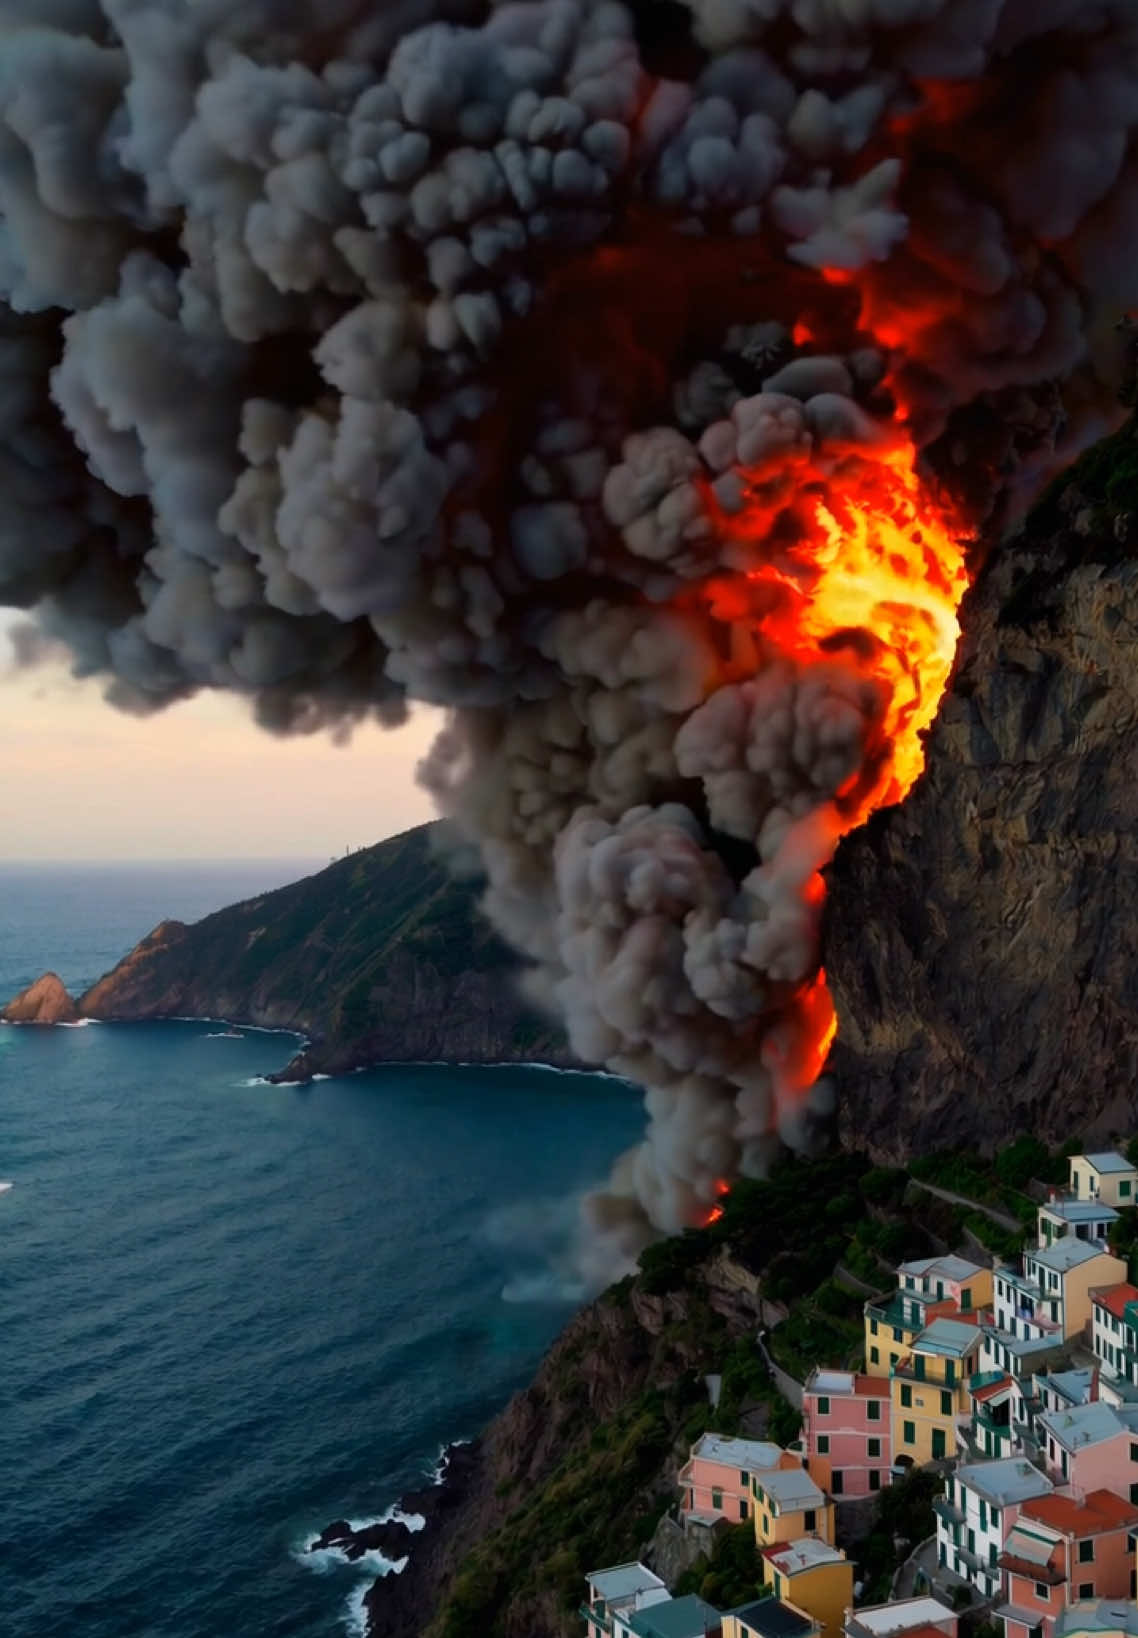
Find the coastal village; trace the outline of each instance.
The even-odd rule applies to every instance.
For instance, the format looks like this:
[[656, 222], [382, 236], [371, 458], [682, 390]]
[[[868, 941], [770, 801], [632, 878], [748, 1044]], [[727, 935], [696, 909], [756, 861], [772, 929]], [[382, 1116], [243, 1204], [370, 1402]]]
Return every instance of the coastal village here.
[[[598, 1568], [587, 1576], [581, 1611], [585, 1638], [967, 1638], [1138, 1638], [1138, 1286], [1128, 1282], [1128, 1263], [1110, 1249], [1119, 1222], [1138, 1204], [1138, 1166], [1117, 1152], [1070, 1155], [1066, 1188], [1051, 1188], [1038, 1207], [1033, 1243], [989, 1266], [952, 1253], [900, 1263], [893, 1292], [865, 1300], [862, 1369], [814, 1366], [802, 1384], [779, 1383], [801, 1401], [801, 1434], [785, 1446], [759, 1438], [700, 1435], [680, 1471], [672, 1528], [706, 1553], [731, 1530], [752, 1532], [760, 1574], [750, 1598], [724, 1609], [692, 1590], [674, 1594], [661, 1570], [637, 1561]], [[939, 1478], [933, 1533], [921, 1542], [899, 1541], [890, 1599], [863, 1603], [858, 1556], [867, 1510], [920, 1469]]]

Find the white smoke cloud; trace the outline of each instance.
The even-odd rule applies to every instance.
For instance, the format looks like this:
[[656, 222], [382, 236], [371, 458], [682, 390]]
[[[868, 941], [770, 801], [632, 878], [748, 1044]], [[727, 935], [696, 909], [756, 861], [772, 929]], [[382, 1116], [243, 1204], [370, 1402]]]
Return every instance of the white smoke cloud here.
[[0, 601], [22, 608], [125, 708], [148, 711], [204, 686], [244, 693], [275, 732], [398, 718], [407, 694], [453, 711], [423, 777], [484, 862], [489, 914], [535, 965], [533, 992], [563, 1012], [576, 1049], [647, 1084], [650, 1131], [588, 1210], [592, 1272], [626, 1262], [651, 1235], [705, 1216], [723, 1180], [764, 1165], [779, 1137], [801, 1144], [831, 1097], [806, 1049], [819, 1030], [817, 869], [830, 855], [850, 788], [881, 760], [887, 699], [855, 643], [804, 660], [762, 637], [763, 620], [811, 585], [794, 548], [805, 496], [872, 467], [902, 419], [933, 470], [954, 470], [971, 500], [1017, 502], [1112, 417], [1110, 319], [1138, 293], [1138, 19], [1130, 0], [699, 0], [657, 69], [653, 7], [608, 0], [4, 0], [0, 7]]

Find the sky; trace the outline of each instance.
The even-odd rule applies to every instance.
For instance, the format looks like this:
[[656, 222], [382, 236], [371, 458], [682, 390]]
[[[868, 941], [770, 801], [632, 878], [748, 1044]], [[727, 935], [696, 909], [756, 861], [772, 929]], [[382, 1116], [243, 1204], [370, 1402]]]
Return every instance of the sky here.
[[145, 721], [107, 707], [96, 683], [72, 681], [63, 665], [14, 672], [6, 632], [23, 617], [0, 609], [0, 861], [333, 857], [432, 818], [430, 800], [415, 786], [415, 768], [437, 729], [437, 714], [422, 709], [402, 730], [359, 729], [348, 747], [334, 745], [329, 738], [304, 736], [286, 741], [257, 729], [240, 703], [223, 695], [203, 695]]

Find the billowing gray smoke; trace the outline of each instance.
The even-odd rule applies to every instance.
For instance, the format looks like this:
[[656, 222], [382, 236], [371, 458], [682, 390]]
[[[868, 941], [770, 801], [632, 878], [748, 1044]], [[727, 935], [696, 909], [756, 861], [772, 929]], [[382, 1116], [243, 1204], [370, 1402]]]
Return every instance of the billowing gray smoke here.
[[1043, 474], [1110, 422], [1113, 319], [1138, 293], [1138, 9], [1132, 0], [688, 0], [89, 0], [0, 0], [0, 601], [22, 607], [127, 709], [151, 710], [205, 686], [248, 694], [262, 723], [282, 732], [399, 716], [408, 695], [453, 711], [424, 775], [443, 809], [482, 849], [489, 913], [533, 965], [533, 991], [564, 1014], [575, 1049], [648, 1087], [649, 1135], [589, 1206], [592, 1260], [608, 1271], [657, 1232], [706, 1218], [719, 1181], [761, 1168], [778, 1138], [800, 1143], [825, 1101], [806, 1048], [818, 1038], [817, 869], [833, 847], [838, 810], [869, 765], [883, 766], [888, 708], [865, 633], [845, 632], [813, 659], [771, 639], [764, 622], [791, 585], [808, 602], [811, 579], [795, 556], [805, 494], [858, 479], [903, 422], [927, 473], [974, 513], [1018, 506]]

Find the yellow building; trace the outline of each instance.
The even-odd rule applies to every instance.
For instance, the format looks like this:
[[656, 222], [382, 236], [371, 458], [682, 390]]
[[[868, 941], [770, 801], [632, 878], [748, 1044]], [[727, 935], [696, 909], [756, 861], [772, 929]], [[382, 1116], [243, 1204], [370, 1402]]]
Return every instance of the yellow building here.
[[961, 1318], [990, 1308], [993, 1294], [992, 1271], [953, 1254], [901, 1264], [897, 1271], [897, 1289], [884, 1303], [871, 1301], [865, 1305], [865, 1372], [873, 1376], [888, 1377], [893, 1366], [909, 1351], [916, 1337], [937, 1318]]
[[1114, 1150], [1069, 1157], [1069, 1189], [1076, 1200], [1100, 1202], [1115, 1208], [1125, 1208], [1138, 1204], [1138, 1169]]
[[891, 1438], [894, 1465], [922, 1465], [930, 1461], [954, 1457], [957, 1452], [956, 1422], [969, 1419], [968, 1381], [977, 1370], [982, 1334], [976, 1326], [939, 1317], [915, 1337], [908, 1351], [891, 1370]]
[[841, 1638], [845, 1611], [853, 1605], [854, 1567], [841, 1550], [814, 1537], [807, 1537], [764, 1550], [764, 1581], [772, 1584], [775, 1598], [792, 1604], [819, 1624], [822, 1638]]
[[752, 1478], [756, 1543], [760, 1549], [797, 1540], [812, 1535], [832, 1545], [834, 1538], [834, 1503], [802, 1467], [765, 1472]]

